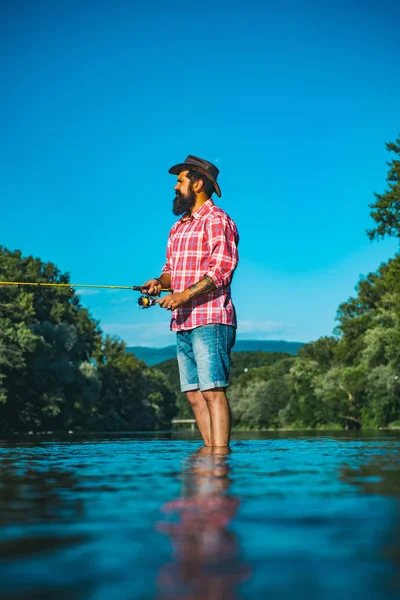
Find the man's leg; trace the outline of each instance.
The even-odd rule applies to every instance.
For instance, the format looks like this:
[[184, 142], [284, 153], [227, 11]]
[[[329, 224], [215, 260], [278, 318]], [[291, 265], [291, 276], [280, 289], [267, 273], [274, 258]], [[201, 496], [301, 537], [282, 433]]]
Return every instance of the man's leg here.
[[211, 429], [211, 446], [225, 447], [229, 446], [231, 427], [231, 415], [229, 403], [225, 392], [225, 388], [214, 388], [214, 389], [202, 391], [202, 395], [207, 403], [209, 414]]
[[194, 355], [192, 345], [192, 330], [182, 331], [177, 333], [177, 354], [179, 369], [181, 388], [185, 393], [188, 401], [192, 408], [194, 416], [205, 446], [211, 446], [211, 437], [210, 416], [207, 404], [202, 394], [199, 389], [199, 384], [196, 361]]
[[193, 330], [193, 351], [197, 366], [197, 373], [199, 380], [199, 386], [208, 408], [210, 419], [211, 442], [213, 446], [225, 447], [229, 446], [231, 426], [231, 414], [226, 392], [230, 369], [230, 353], [235, 341], [236, 331], [233, 327], [221, 324], [209, 324]]
[[199, 390], [185, 392], [186, 396], [192, 408], [194, 416], [205, 446], [212, 446], [211, 422], [208, 405], [203, 395]]

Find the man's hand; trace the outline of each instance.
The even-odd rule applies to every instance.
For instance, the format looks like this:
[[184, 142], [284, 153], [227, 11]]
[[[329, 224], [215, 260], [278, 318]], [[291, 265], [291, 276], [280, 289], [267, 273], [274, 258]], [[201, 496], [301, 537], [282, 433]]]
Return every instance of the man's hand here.
[[143, 285], [142, 289], [142, 293], [147, 293], [152, 296], [159, 296], [161, 292], [162, 286], [161, 281], [158, 279], [154, 278], [147, 281]]
[[169, 310], [174, 310], [185, 304], [190, 298], [190, 293], [188, 289], [180, 293], [175, 293], [169, 294], [165, 296], [156, 302], [163, 308]]

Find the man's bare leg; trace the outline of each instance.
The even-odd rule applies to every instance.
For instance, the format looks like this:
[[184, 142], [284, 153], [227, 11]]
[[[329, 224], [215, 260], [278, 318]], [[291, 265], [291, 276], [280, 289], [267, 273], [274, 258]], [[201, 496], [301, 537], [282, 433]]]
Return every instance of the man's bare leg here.
[[192, 408], [196, 422], [205, 445], [206, 446], [212, 446], [211, 422], [209, 409], [207, 403], [200, 390], [186, 392], [186, 396]]
[[211, 442], [212, 446], [224, 447], [229, 446], [231, 427], [231, 415], [229, 403], [225, 392], [226, 388], [217, 388], [209, 390], [203, 391], [202, 394], [207, 404], [210, 418]]

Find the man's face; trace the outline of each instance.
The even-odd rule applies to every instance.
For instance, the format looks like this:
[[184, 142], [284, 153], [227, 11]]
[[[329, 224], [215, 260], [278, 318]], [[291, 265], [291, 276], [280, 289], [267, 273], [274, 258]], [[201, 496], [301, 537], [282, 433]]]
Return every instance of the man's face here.
[[191, 188], [191, 182], [186, 176], [189, 171], [183, 171], [179, 174], [177, 182], [174, 188], [176, 195], [173, 201], [173, 213], [177, 216], [189, 211], [195, 204], [196, 200], [196, 195]]

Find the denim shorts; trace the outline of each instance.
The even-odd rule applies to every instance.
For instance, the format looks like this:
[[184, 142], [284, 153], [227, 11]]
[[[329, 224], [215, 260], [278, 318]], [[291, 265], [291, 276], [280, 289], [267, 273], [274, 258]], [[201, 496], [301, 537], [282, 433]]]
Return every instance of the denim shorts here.
[[236, 328], [222, 324], [207, 324], [190, 330], [177, 332], [177, 354], [182, 392], [197, 390], [203, 391], [219, 387], [227, 387], [230, 369], [230, 352], [235, 342], [236, 334]]

